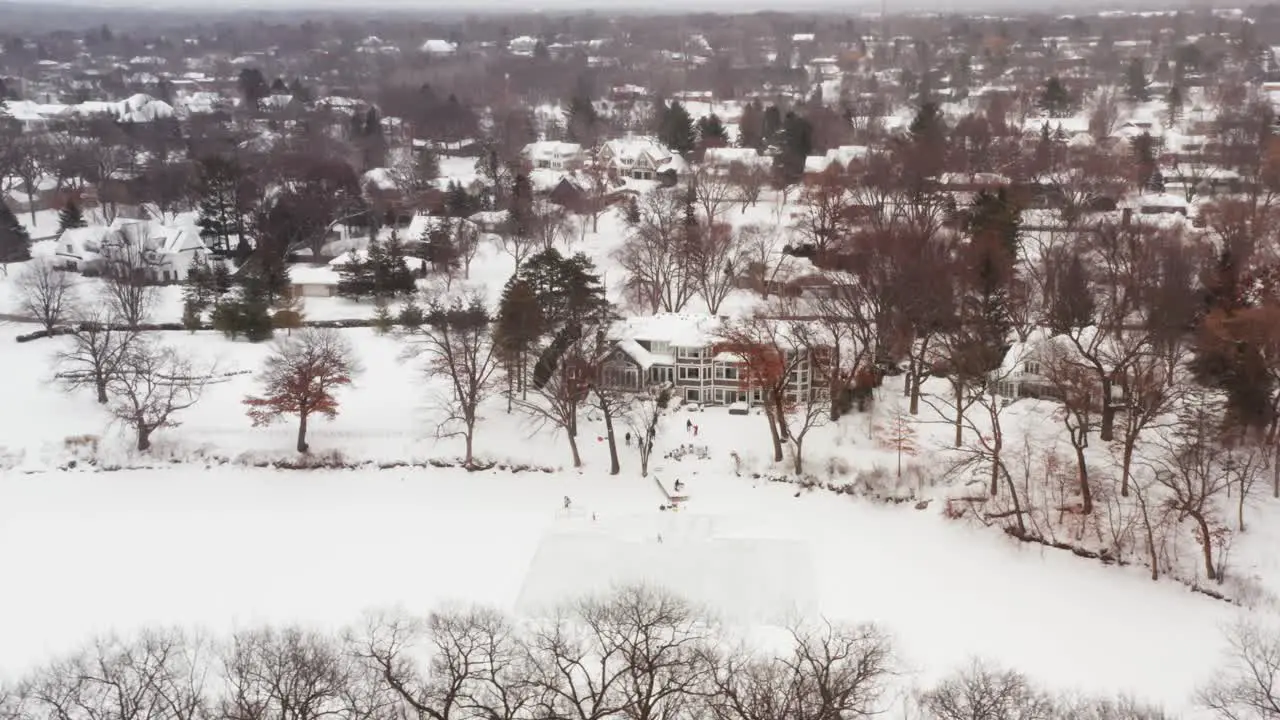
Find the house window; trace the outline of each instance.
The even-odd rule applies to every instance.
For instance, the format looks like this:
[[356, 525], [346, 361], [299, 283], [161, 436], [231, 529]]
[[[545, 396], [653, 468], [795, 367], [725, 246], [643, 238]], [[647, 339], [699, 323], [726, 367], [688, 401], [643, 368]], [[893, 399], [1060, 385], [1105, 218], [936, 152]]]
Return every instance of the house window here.
[[722, 380], [735, 381], [739, 379], [738, 367], [733, 366], [717, 365], [715, 371], [715, 378], [718, 380]]
[[695, 360], [702, 358], [702, 350], [699, 348], [691, 348], [683, 347], [677, 349], [677, 357], [681, 359], [691, 359]]
[[1037, 361], [1029, 360], [1024, 363], [1023, 371], [1027, 374], [1034, 375], [1041, 375], [1041, 364]]
[[714, 402], [719, 403], [724, 403], [724, 390], [716, 388], [713, 392]]
[[673, 381], [674, 377], [674, 369], [669, 366], [656, 366], [651, 369], [650, 374], [653, 382], [658, 383], [669, 383]]
[[700, 391], [696, 388], [685, 388], [685, 399], [690, 402], [700, 402]]
[[700, 380], [701, 377], [700, 372], [700, 368], [696, 367], [679, 367], [679, 380]]

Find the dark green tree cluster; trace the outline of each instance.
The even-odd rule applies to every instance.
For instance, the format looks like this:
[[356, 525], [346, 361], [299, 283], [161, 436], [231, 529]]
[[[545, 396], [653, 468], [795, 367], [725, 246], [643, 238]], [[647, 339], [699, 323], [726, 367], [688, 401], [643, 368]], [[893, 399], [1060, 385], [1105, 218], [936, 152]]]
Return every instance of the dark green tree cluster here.
[[692, 118], [685, 107], [678, 100], [674, 100], [669, 104], [660, 104], [658, 110], [658, 139], [671, 150], [682, 155], [686, 156], [694, 150], [697, 142], [697, 135]]
[[353, 253], [351, 260], [338, 268], [339, 278], [337, 292], [339, 296], [355, 299], [370, 297], [384, 299], [412, 293], [416, 288], [414, 277], [407, 264], [405, 250], [397, 233], [394, 229], [385, 243], [375, 238], [370, 240], [367, 251], [362, 257]]
[[29, 234], [6, 203], [0, 201], [0, 264], [6, 264], [30, 260], [30, 246], [31, 242]]
[[1054, 76], [1049, 78], [1039, 100], [1039, 106], [1050, 118], [1067, 118], [1074, 112], [1074, 101], [1059, 77]]
[[77, 201], [74, 198], [69, 200], [66, 204], [59, 212], [58, 218], [59, 224], [58, 230], [59, 236], [68, 229], [81, 228], [88, 226], [83, 213], [83, 211]]
[[584, 332], [591, 328], [600, 327], [612, 318], [612, 308], [605, 295], [605, 289], [593, 262], [580, 252], [566, 258], [557, 249], [548, 249], [529, 258], [510, 281], [498, 314], [497, 342], [512, 358], [527, 357], [537, 344], [527, 333], [513, 332], [511, 323], [504, 326], [504, 319], [521, 318], [529, 320], [535, 304], [540, 314], [540, 338], [550, 338], [550, 342], [540, 355], [532, 374], [534, 387], [540, 387], [552, 376], [565, 353], [584, 336]]

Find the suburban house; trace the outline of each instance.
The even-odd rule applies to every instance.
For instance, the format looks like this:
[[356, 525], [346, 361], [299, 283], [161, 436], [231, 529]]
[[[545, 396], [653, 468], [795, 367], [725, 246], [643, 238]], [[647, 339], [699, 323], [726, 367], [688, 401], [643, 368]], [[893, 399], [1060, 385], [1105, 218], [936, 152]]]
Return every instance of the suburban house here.
[[[759, 404], [763, 399], [762, 389], [750, 385], [743, 356], [729, 348], [718, 334], [722, 322], [716, 316], [665, 313], [649, 317], [630, 318], [615, 325], [612, 335], [619, 340], [601, 364], [601, 383], [612, 388], [636, 391], [659, 385], [670, 385], [677, 396], [688, 402], [717, 405], [738, 403]], [[810, 358], [800, 358], [793, 372], [787, 397], [790, 401], [807, 393], [814, 388]]]
[[195, 257], [207, 257], [208, 251], [195, 226], [169, 226], [153, 221], [118, 218], [110, 225], [68, 229], [56, 241], [55, 263], [63, 269], [100, 274], [118, 272], [131, 267], [151, 283], [170, 283], [182, 281]]
[[521, 153], [532, 169], [545, 169], [567, 171], [576, 169], [582, 165], [584, 158], [583, 150], [580, 144], [554, 141], [539, 141], [527, 144]]
[[154, 283], [174, 283], [184, 280], [191, 263], [198, 257], [207, 257], [209, 252], [200, 237], [199, 230], [195, 225], [171, 226], [148, 220], [118, 219], [110, 225], [110, 232], [103, 237], [101, 247], [104, 273], [135, 272]]
[[624, 177], [641, 180], [660, 180], [665, 178], [667, 182], [674, 182], [678, 176], [686, 172], [687, 166], [682, 158], [651, 137], [633, 136], [608, 141], [600, 148], [599, 159], [615, 177]]
[[755, 170], [767, 172], [773, 168], [773, 158], [759, 153], [756, 149], [752, 148], [718, 147], [720, 148], [708, 148], [704, 151], [703, 162], [704, 166], [710, 169], [713, 173], [727, 175], [739, 170]]

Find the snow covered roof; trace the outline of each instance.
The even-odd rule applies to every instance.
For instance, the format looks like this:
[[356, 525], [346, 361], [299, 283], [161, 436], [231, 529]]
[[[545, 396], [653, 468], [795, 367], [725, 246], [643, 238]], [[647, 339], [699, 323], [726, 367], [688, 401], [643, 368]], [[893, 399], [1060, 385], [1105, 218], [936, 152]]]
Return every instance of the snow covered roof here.
[[289, 278], [292, 285], [336, 285], [339, 280], [339, 274], [330, 266], [315, 266], [296, 264], [289, 267]]
[[432, 55], [451, 55], [457, 52], [457, 47], [454, 43], [441, 39], [428, 39], [420, 46], [420, 52]]
[[452, 219], [440, 216], [425, 215], [420, 213], [414, 215], [408, 226], [400, 235], [405, 242], [413, 242], [421, 240], [432, 230], [443, 227], [447, 223], [464, 224], [475, 228], [475, 223], [468, 219], [463, 218], [457, 219]]
[[654, 342], [664, 342], [673, 347], [701, 348], [713, 342], [722, 324], [718, 317], [705, 314], [661, 313], [656, 315], [630, 318], [618, 322], [613, 329], [613, 336], [623, 339]]
[[371, 185], [378, 190], [395, 190], [398, 185], [395, 178], [388, 168], [374, 168], [365, 172], [362, 177], [362, 185], [367, 186]]
[[709, 148], [704, 151], [704, 162], [709, 165], [722, 166], [728, 166], [737, 163], [747, 166], [772, 164], [772, 158], [762, 155], [753, 148], [720, 147], [722, 148]]
[[547, 161], [572, 159], [581, 154], [582, 148], [581, 144], [555, 141], [538, 141], [527, 144], [523, 150], [524, 154], [534, 161], [543, 160]]
[[658, 362], [657, 358], [633, 339], [624, 339], [617, 344], [618, 349], [625, 353], [635, 361], [641, 368], [646, 371]]

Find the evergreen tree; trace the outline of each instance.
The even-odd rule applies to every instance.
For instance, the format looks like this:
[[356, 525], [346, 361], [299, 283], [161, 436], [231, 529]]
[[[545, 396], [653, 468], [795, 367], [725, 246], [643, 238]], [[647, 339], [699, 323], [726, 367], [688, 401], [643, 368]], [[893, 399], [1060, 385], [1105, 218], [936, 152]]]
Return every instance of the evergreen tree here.
[[524, 389], [528, 371], [528, 361], [546, 329], [545, 318], [537, 297], [529, 285], [514, 275], [504, 287], [493, 329], [495, 345], [499, 351], [507, 371], [509, 393], [513, 393], [517, 388]]
[[214, 273], [213, 269], [206, 260], [203, 254], [197, 254], [193, 259], [187, 271], [183, 292], [184, 300], [184, 305], [191, 307], [199, 314], [210, 306], [219, 296], [216, 290]]
[[761, 123], [761, 131], [760, 135], [762, 145], [767, 148], [776, 142], [778, 134], [782, 131], [783, 121], [783, 117], [781, 111], [777, 105], [770, 105], [763, 113]]
[[450, 181], [445, 198], [445, 210], [450, 217], [461, 218], [467, 218], [479, 211], [479, 203], [462, 185], [455, 181]]
[[429, 228], [421, 245], [421, 259], [432, 266], [433, 270], [439, 273], [448, 273], [460, 266], [460, 253], [456, 242], [452, 224], [448, 220], [436, 224]]
[[659, 139], [668, 147], [682, 155], [687, 155], [694, 149], [696, 142], [696, 135], [693, 120], [682, 104], [678, 101], [673, 101], [661, 111], [660, 130]]
[[966, 229], [969, 235], [967, 291], [963, 300], [961, 310], [974, 344], [972, 350], [977, 353], [977, 367], [986, 371], [998, 365], [1013, 327], [1013, 312], [1010, 292], [1020, 251], [1021, 229], [1021, 210], [1002, 187], [998, 192], [981, 191], [971, 202], [966, 213]]
[[751, 148], [762, 151], [765, 147], [764, 138], [764, 110], [758, 99], [744, 105], [739, 123], [738, 143], [740, 147]]
[[1157, 141], [1147, 131], [1133, 139], [1131, 146], [1136, 170], [1136, 178], [1138, 186], [1145, 191], [1160, 192], [1163, 188], [1163, 179], [1159, 171], [1157, 161]]
[[1065, 118], [1071, 115], [1073, 108], [1073, 102], [1065, 86], [1057, 76], [1049, 78], [1039, 100], [1039, 107], [1052, 118]]
[[424, 190], [432, 186], [440, 176], [440, 169], [439, 156], [432, 147], [428, 146], [416, 153], [413, 168], [415, 179], [415, 185]]
[[269, 95], [269, 87], [260, 69], [254, 68], [245, 68], [240, 71], [238, 78], [238, 87], [245, 107], [254, 110], [259, 109], [260, 102]]
[[1096, 308], [1088, 275], [1079, 253], [1072, 253], [1065, 266], [1055, 271], [1051, 278], [1053, 285], [1048, 313], [1048, 324], [1051, 334], [1060, 335], [1092, 325]]
[[724, 147], [728, 145], [728, 136], [727, 131], [721, 120], [716, 114], [712, 113], [700, 119], [697, 124], [699, 140], [702, 147]]
[[567, 134], [570, 141], [586, 146], [593, 145], [599, 134], [600, 126], [600, 119], [591, 99], [590, 91], [586, 84], [584, 79], [580, 79], [574, 94], [570, 99], [567, 115]]
[[385, 167], [387, 158], [387, 142], [382, 129], [380, 116], [376, 108], [370, 107], [364, 117], [362, 125], [360, 142], [364, 165], [365, 169]]
[[412, 330], [421, 326], [425, 321], [425, 313], [421, 307], [416, 303], [412, 295], [411, 295], [402, 307], [396, 319], [397, 324], [407, 329]]
[[87, 224], [82, 211], [78, 203], [72, 198], [60, 211], [58, 218], [59, 222], [58, 233], [60, 235], [68, 229], [87, 227]]
[[1148, 82], [1141, 59], [1135, 57], [1130, 62], [1127, 73], [1127, 90], [1129, 98], [1134, 101], [1143, 102], [1149, 100], [1149, 93]]
[[[349, 255], [348, 261], [337, 266], [337, 270], [339, 278], [336, 288], [336, 292], [338, 296], [354, 299], [361, 299], [375, 294], [375, 284], [373, 268], [373, 264], [368, 257], [361, 257], [354, 252]], [[374, 253], [378, 244], [376, 240], [371, 240], [369, 250], [370, 256]]]
[[211, 250], [224, 253], [230, 251], [230, 236], [238, 233], [241, 223], [238, 213], [237, 195], [239, 187], [240, 168], [234, 161], [218, 156], [211, 156], [200, 161], [200, 173], [197, 189], [200, 198], [197, 224], [200, 229], [201, 238]]
[[1181, 119], [1183, 110], [1183, 99], [1181, 90], [1176, 84], [1169, 89], [1166, 98], [1166, 123], [1168, 127], [1172, 127]]
[[7, 204], [0, 200], [0, 263], [6, 267], [10, 263], [27, 261], [31, 259], [30, 250], [30, 238], [26, 229], [19, 221]]
[[398, 296], [412, 293], [416, 291], [416, 284], [412, 273], [408, 267], [406, 260], [406, 253], [397, 231], [393, 228], [385, 248], [384, 259], [385, 267], [383, 280], [386, 294], [393, 296]]
[[802, 177], [806, 159], [813, 151], [813, 131], [811, 123], [804, 117], [794, 112], [788, 112], [783, 121], [780, 162], [784, 179], [788, 183], [796, 182]]

